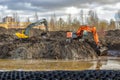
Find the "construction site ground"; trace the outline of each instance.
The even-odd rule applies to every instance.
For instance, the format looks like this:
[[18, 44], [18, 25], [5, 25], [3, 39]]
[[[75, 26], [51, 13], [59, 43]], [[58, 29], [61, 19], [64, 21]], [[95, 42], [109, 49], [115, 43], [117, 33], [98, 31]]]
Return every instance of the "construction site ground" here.
[[96, 45], [91, 34], [88, 35], [88, 40], [82, 41], [84, 40], [79, 39], [73, 40], [68, 40], [66, 37], [66, 32], [68, 31], [52, 31], [45, 33], [44, 31], [37, 29], [32, 29], [30, 33], [30, 38], [26, 39], [19, 39], [15, 34], [16, 32], [20, 32], [23, 30], [21, 29], [8, 29], [0, 28], [0, 79], [3, 80], [99, 80], [97, 79], [104, 80], [119, 80], [120, 78], [120, 38], [119, 33], [120, 35], [120, 30], [112, 30], [104, 32], [99, 33], [99, 38], [102, 45], [102, 46], [107, 48], [109, 49], [105, 51], [98, 56], [99, 52], [96, 47]]
[[[68, 41], [66, 37], [66, 31], [52, 31], [45, 33], [44, 31], [37, 29], [32, 29], [30, 33], [31, 37], [27, 39], [18, 39], [16, 35], [14, 34], [17, 32], [21, 32], [22, 29], [8, 29], [0, 28], [0, 58], [3, 59], [56, 59], [54, 60], [59, 59], [73, 60], [90, 59], [95, 59], [98, 57], [97, 54], [98, 53], [96, 47], [96, 45], [92, 37], [91, 38], [91, 33], [89, 36], [90, 38], [86, 41], [74, 40]], [[108, 51], [103, 53], [101, 56], [120, 56], [120, 51], [119, 53], [120, 47], [120, 38], [119, 33], [120, 35], [120, 30], [109, 30], [111, 31], [106, 31], [104, 37], [99, 37], [100, 40], [102, 45], [103, 46], [108, 48]]]

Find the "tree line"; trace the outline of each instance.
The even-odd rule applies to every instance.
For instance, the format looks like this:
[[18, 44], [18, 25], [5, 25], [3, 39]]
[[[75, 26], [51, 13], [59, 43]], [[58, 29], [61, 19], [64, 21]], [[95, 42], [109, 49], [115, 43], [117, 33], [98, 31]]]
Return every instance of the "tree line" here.
[[65, 19], [61, 17], [58, 19], [56, 18], [56, 14], [52, 15], [50, 19], [49, 24], [50, 30], [63, 30], [76, 31], [80, 26], [81, 25], [85, 25], [94, 26], [96, 27], [98, 31], [102, 31], [109, 30], [118, 29], [120, 26], [120, 9], [119, 11], [115, 13], [115, 20], [111, 19], [110, 21], [102, 20], [99, 19], [98, 15], [95, 11], [91, 10], [88, 12], [88, 14], [83, 13], [83, 10], [81, 10], [79, 16], [78, 18], [78, 16], [73, 18], [71, 14], [68, 14], [67, 16], [67, 20], [63, 20]]

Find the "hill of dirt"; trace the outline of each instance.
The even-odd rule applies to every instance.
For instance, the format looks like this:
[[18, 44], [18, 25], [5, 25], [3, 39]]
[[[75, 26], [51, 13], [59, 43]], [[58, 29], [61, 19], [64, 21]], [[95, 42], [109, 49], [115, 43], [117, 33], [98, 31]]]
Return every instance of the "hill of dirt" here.
[[[94, 41], [92, 40], [94, 39], [86, 40], [88, 41], [74, 40], [68, 41], [66, 38], [66, 31], [54, 31], [45, 33], [44, 31], [37, 29], [33, 29], [31, 32], [31, 36], [33, 36], [28, 39], [18, 39], [15, 34], [17, 32], [21, 32], [21, 29], [8, 29], [0, 28], [0, 58], [7, 58], [14, 59], [12, 58], [29, 59], [29, 58], [36, 59], [69, 59], [73, 60], [84, 59], [94, 59], [98, 57], [97, 55], [98, 51], [96, 50], [96, 46]], [[120, 43], [120, 39], [119, 35], [118, 35], [120, 31], [118, 30], [114, 31], [108, 31], [106, 35], [104, 45], [108, 47], [110, 49], [119, 49]]]
[[120, 50], [120, 30], [116, 29], [118, 30], [113, 30], [107, 31], [106, 38], [105, 36], [106, 43], [109, 49], [112, 50]]

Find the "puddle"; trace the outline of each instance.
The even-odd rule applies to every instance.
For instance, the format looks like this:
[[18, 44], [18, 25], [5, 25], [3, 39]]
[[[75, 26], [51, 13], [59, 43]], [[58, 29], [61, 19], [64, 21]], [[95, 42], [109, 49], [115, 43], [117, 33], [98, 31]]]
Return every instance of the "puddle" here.
[[45, 70], [43, 71], [58, 70], [92, 70], [90, 69], [94, 70], [107, 69], [114, 70], [112, 69], [116, 70], [120, 70], [120, 58], [118, 57], [114, 58], [116, 57], [101, 57], [97, 60], [93, 60], [81, 61], [69, 61], [65, 60], [67, 61], [61, 60], [7, 60], [7, 59], [5, 60], [1, 59], [0, 62], [0, 70], [13, 70], [24, 71], [22, 70], [29, 71], [27, 70], [34, 71], [41, 71]]
[[0, 69], [3, 70], [82, 70], [89, 69], [92, 65], [93, 67], [93, 63], [86, 61], [68, 61], [56, 60], [58, 61], [54, 60], [0, 60]]
[[116, 56], [120, 55], [120, 51], [109, 50], [108, 53], [109, 51], [109, 55], [113, 55], [114, 57], [110, 57], [104, 56], [100, 57], [96, 60], [26, 60], [14, 59], [16, 60], [8, 59], [0, 59], [0, 71], [9, 70], [27, 71], [29, 70], [30, 71], [43, 71], [58, 70], [92, 70], [90, 69], [95, 70], [120, 70], [120, 57], [116, 57]]
[[109, 50], [108, 52], [108, 56], [111, 56], [120, 57], [120, 50]]
[[94, 65], [97, 65], [95, 66], [97, 67], [92, 69], [104, 70], [120, 70], [120, 57], [110, 57], [102, 56], [104, 57], [100, 57], [98, 60], [94, 61]]

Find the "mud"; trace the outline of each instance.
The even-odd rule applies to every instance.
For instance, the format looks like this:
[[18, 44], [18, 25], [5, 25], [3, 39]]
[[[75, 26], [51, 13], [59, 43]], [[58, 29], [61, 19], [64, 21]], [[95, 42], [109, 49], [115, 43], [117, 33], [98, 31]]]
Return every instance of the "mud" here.
[[29, 58], [40, 59], [42, 58], [47, 59], [83, 59], [88, 58], [86, 59], [92, 58], [96, 58], [97, 56], [95, 51], [89, 44], [89, 43], [84, 42], [76, 40], [72, 40], [71, 42], [66, 41], [66, 32], [64, 31], [57, 31], [45, 33], [42, 31], [37, 29], [33, 29], [31, 32], [31, 36], [34, 36], [28, 39], [17, 39], [15, 35], [14, 34], [21, 31], [21, 29], [9, 29], [9, 30], [1, 28], [0, 31], [0, 58], [20, 58], [25, 59]]
[[[98, 51], [96, 50], [96, 46], [94, 41], [92, 40], [94, 39], [90, 39], [86, 41], [76, 40], [66, 40], [66, 31], [54, 31], [45, 33], [44, 31], [37, 29], [32, 29], [30, 33], [30, 36], [32, 36], [28, 39], [18, 39], [15, 35], [16, 32], [21, 32], [22, 29], [6, 29], [0, 28], [0, 58], [9, 58], [11, 59], [15, 58], [26, 59], [70, 59], [74, 60], [83, 59], [94, 59], [98, 57], [97, 55]], [[102, 41], [106, 47], [107, 46], [110, 50], [111, 48], [114, 49], [114, 48], [116, 49], [118, 48], [119, 44], [119, 43], [118, 39], [114, 44], [114, 41], [109, 39], [111, 38], [116, 40], [117, 39], [111, 36], [118, 36], [117, 33], [113, 35], [110, 34], [115, 32], [113, 31], [108, 32], [104, 42]], [[120, 31], [118, 31], [118, 35], [119, 33]], [[117, 47], [113, 47], [116, 46], [118, 46]]]
[[120, 30], [109, 30], [111, 31], [107, 31], [106, 34], [105, 40], [106, 40], [107, 47], [111, 50], [120, 50]]

